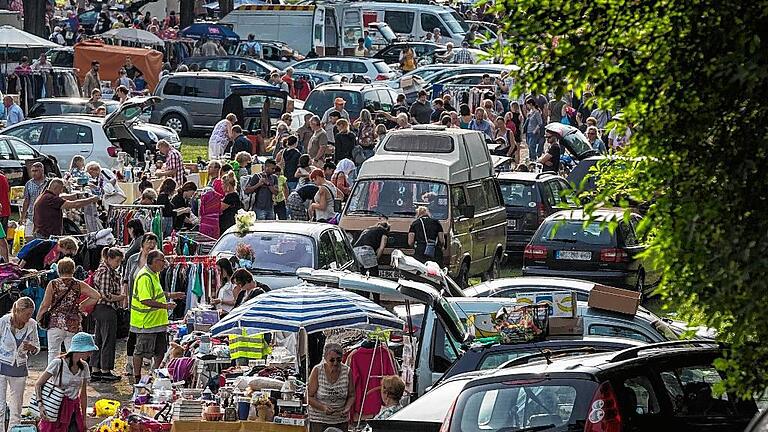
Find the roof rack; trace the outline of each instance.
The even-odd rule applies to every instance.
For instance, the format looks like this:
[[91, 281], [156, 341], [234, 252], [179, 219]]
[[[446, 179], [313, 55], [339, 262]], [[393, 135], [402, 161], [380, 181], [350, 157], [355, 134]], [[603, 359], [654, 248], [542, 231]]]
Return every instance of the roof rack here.
[[637, 358], [639, 353], [643, 351], [662, 348], [669, 348], [689, 346], [706, 346], [711, 347], [713, 346], [720, 347], [724, 346], [720, 342], [712, 340], [678, 340], [676, 341], [668, 341], [630, 348], [619, 352], [608, 361], [612, 363]]
[[579, 353], [592, 354], [598, 352], [594, 347], [588, 346], [583, 347], [569, 348], [556, 350], [544, 349], [541, 350], [537, 353], [530, 354], [513, 359], [501, 364], [497, 369], [504, 369], [527, 364], [532, 360], [542, 357], [546, 360], [547, 364], [552, 364], [552, 359], [564, 354]]
[[535, 179], [539, 179], [540, 177], [549, 176], [553, 176], [557, 175], [553, 172], [545, 171], [547, 172], [542, 172], [537, 174], [535, 178]]

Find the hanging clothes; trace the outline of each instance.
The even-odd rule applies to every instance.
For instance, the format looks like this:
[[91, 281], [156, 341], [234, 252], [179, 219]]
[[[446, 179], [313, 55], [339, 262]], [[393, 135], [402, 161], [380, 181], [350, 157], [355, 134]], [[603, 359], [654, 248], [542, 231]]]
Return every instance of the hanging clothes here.
[[360, 346], [347, 356], [346, 364], [350, 367], [352, 378], [355, 384], [355, 401], [350, 412], [351, 420], [356, 423], [361, 415], [363, 419], [370, 419], [379, 412], [383, 404], [381, 397], [381, 381], [384, 376], [397, 375], [397, 370], [394, 355], [384, 344], [378, 343], [373, 347]]
[[111, 228], [116, 240], [122, 245], [128, 245], [131, 241], [130, 234], [127, 227], [128, 222], [133, 219], [141, 220], [145, 232], [154, 232], [162, 241], [162, 206], [119, 205], [112, 205], [109, 207], [107, 219], [108, 228]]

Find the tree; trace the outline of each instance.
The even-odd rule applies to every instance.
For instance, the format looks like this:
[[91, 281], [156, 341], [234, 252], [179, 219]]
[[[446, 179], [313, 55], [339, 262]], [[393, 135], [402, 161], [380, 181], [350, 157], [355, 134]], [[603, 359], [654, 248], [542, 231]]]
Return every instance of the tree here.
[[591, 209], [620, 197], [651, 203], [641, 228], [649, 236], [648, 256], [665, 274], [657, 290], [669, 305], [686, 317], [719, 330], [718, 338], [731, 347], [715, 365], [726, 375], [724, 388], [745, 396], [764, 390], [768, 382], [768, 344], [768, 304], [768, 67], [768, 1], [689, 2], [670, 0], [623, 0], [576, 2], [568, 0], [506, 0], [494, 4], [494, 13], [507, 18], [503, 31], [504, 45], [499, 48], [507, 61], [521, 66], [519, 88], [541, 93], [553, 89], [559, 96], [571, 88], [578, 94], [590, 88], [601, 106], [624, 113], [624, 119], [637, 125], [626, 155], [648, 157], [623, 169], [604, 165], [600, 189]]
[[219, 18], [223, 18], [231, 12], [234, 8], [234, 0], [220, 0], [219, 3]]
[[23, 30], [27, 32], [44, 38], [48, 38], [48, 31], [45, 26], [46, 6], [47, 2], [36, 0], [23, 0], [24, 15], [23, 24]]

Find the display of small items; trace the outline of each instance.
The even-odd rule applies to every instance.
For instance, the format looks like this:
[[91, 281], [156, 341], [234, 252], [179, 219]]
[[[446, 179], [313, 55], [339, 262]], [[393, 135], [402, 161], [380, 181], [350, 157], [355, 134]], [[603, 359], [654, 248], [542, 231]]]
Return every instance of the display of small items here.
[[493, 322], [502, 343], [514, 343], [525, 342], [545, 337], [548, 329], [549, 306], [545, 304], [530, 305], [513, 307], [504, 307], [499, 310], [493, 318]]

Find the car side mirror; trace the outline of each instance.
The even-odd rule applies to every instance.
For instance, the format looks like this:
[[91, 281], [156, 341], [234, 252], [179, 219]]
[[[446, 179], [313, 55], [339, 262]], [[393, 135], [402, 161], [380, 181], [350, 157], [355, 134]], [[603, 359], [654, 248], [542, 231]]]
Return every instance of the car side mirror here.
[[462, 213], [463, 217], [470, 219], [474, 218], [475, 214], [475, 206], [471, 205], [467, 205], [462, 209]]

